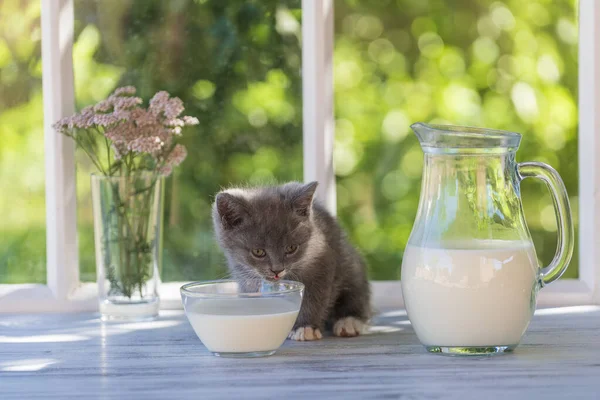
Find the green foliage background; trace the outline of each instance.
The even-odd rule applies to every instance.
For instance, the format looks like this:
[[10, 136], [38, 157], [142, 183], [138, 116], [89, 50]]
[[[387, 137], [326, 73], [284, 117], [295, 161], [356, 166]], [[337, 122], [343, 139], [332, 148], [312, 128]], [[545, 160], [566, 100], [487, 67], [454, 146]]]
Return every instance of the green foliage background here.
[[[398, 279], [402, 254], [416, 213], [423, 155], [409, 128], [411, 122], [421, 121], [484, 126], [524, 133], [517, 159], [546, 161], [558, 169], [565, 180], [577, 221], [577, 46], [576, 3], [572, 0], [549, 1], [433, 0], [335, 0], [335, 74], [336, 130], [335, 153], [339, 218], [368, 260], [372, 279]], [[190, 156], [168, 182], [163, 281], [216, 278], [225, 274], [222, 257], [211, 238], [210, 205], [215, 192], [225, 185], [302, 180], [301, 24], [300, 1], [135, 0], [111, 1], [75, 0], [76, 42], [73, 50], [77, 108], [99, 101], [119, 85], [134, 84], [146, 100], [159, 90], [167, 90], [185, 101], [187, 114], [196, 116], [202, 122], [183, 137]], [[0, 283], [45, 282], [44, 178], [40, 11], [37, 0], [3, 0], [0, 4], [0, 228]], [[524, 208], [540, 259], [546, 264], [554, 255], [556, 230], [551, 200], [542, 184], [526, 181], [523, 185]], [[82, 280], [95, 280], [89, 173], [93, 170], [83, 155], [78, 153], [79, 242]], [[577, 277], [577, 256], [565, 276]]]

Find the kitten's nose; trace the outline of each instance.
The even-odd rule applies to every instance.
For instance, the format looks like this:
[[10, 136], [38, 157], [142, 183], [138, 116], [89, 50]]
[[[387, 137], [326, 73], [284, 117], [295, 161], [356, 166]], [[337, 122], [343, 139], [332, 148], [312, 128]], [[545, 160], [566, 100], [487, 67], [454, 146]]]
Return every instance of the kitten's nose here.
[[284, 267], [282, 266], [271, 266], [270, 268], [271, 272], [273, 272], [276, 276], [284, 270]]

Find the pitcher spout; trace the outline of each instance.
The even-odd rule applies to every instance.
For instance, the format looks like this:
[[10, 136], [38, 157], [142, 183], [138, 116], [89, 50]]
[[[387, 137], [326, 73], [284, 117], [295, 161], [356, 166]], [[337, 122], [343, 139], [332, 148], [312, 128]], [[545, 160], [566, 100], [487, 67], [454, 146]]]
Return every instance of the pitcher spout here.
[[432, 130], [429, 125], [421, 122], [416, 122], [418, 123], [414, 123], [410, 126], [422, 146], [423, 146], [423, 143], [427, 143], [431, 141], [432, 139], [431, 134], [432, 136]]
[[516, 151], [519, 146], [521, 138], [520, 134], [513, 132], [483, 128], [459, 126], [426, 124], [418, 121], [410, 126], [417, 137], [424, 152], [448, 153], [463, 152], [497, 152]]

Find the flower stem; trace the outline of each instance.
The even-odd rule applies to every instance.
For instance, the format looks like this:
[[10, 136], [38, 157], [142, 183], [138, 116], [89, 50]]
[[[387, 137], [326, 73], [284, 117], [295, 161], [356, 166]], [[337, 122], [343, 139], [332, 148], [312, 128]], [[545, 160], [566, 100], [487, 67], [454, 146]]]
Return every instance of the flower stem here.
[[107, 176], [107, 174], [100, 164], [95, 158], [88, 150], [82, 141], [76, 137], [75, 136], [75, 140], [79, 147], [83, 149], [84, 151], [88, 156], [92, 162], [96, 167], [103, 175]]
[[110, 175], [111, 169], [112, 171], [111, 160], [111, 154], [110, 145], [108, 139], [103, 133], [98, 130], [99, 133], [101, 133], [104, 139], [107, 153], [108, 169]]

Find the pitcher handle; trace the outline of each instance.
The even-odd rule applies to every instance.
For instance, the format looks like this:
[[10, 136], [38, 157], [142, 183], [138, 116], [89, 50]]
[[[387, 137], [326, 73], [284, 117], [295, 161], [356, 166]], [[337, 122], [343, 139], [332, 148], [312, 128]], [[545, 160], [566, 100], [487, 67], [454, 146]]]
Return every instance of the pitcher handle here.
[[547, 164], [539, 162], [526, 162], [517, 164], [517, 170], [520, 180], [531, 177], [540, 179], [545, 182], [551, 193], [557, 217], [557, 226], [558, 230], [557, 249], [554, 258], [548, 266], [542, 269], [541, 275], [542, 279], [541, 282], [543, 286], [552, 282], [559, 278], [565, 271], [571, 259], [574, 246], [574, 231], [571, 210], [567, 192], [562, 179], [556, 170]]

